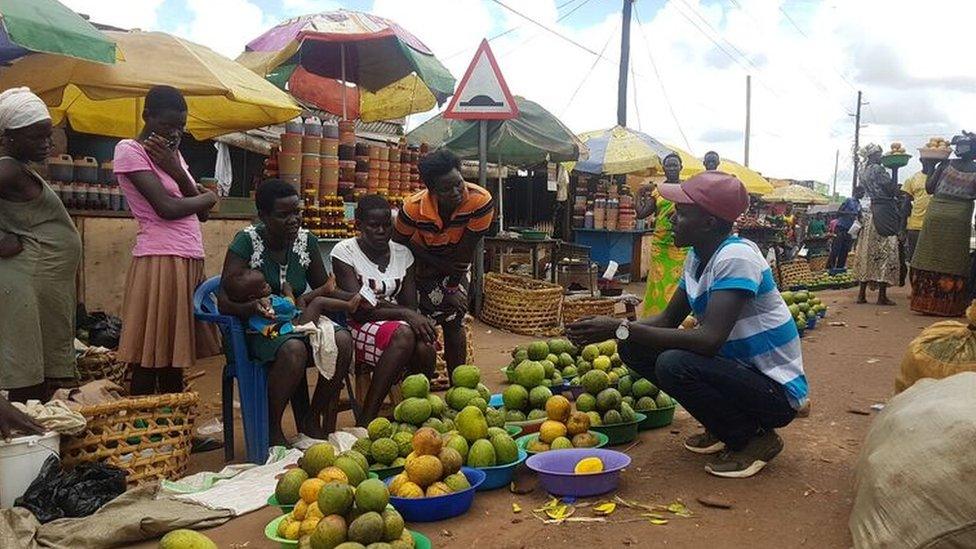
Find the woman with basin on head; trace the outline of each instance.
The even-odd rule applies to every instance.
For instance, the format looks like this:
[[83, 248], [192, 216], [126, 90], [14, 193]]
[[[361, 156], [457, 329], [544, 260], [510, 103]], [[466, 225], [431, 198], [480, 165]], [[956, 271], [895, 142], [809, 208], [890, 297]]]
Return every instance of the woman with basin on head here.
[[122, 313], [123, 324], [118, 353], [118, 359], [132, 366], [131, 393], [135, 395], [183, 392], [183, 370], [195, 366], [197, 358], [213, 356], [221, 352], [216, 329], [194, 319], [192, 299], [196, 287], [205, 280], [203, 242], [200, 223], [207, 220], [209, 211], [217, 199], [215, 195], [197, 184], [190, 174], [179, 149], [187, 118], [187, 105], [179, 90], [168, 86], [154, 86], [147, 94], [142, 115], [146, 125], [137, 139], [124, 139], [117, 144], [114, 155], [114, 169], [121, 189], [138, 224], [138, 231], [126, 282]]
[[912, 287], [911, 310], [922, 313], [943, 316], [962, 316], [970, 302], [968, 287], [972, 282], [969, 277], [971, 267], [970, 244], [976, 187], [976, 134], [965, 131], [952, 139], [957, 158], [939, 162], [935, 167], [927, 166], [926, 190], [932, 196], [911, 262], [911, 281]]
[[[686, 251], [674, 246], [674, 240], [671, 228], [671, 217], [674, 212], [674, 204], [661, 197], [654, 185], [649, 185], [641, 188], [638, 192], [636, 211], [636, 217], [641, 220], [655, 213], [653, 240], [653, 247], [648, 275], [642, 316], [651, 316], [663, 311], [677, 287], [681, 277]], [[665, 176], [665, 184], [680, 184], [680, 173], [682, 169], [682, 162], [678, 154], [672, 153], [663, 158], [662, 165]]]
[[[854, 272], [860, 284], [859, 292], [856, 303], [861, 304], [867, 303], [866, 294], [868, 286], [877, 287], [878, 292], [877, 305], [895, 305], [887, 296], [887, 288], [898, 283], [900, 270], [898, 238], [891, 228], [884, 225], [883, 219], [889, 219], [894, 216], [881, 217], [875, 214], [883, 212], [882, 208], [897, 208], [901, 190], [881, 164], [882, 150], [880, 146], [872, 143], [864, 147], [860, 152], [865, 162], [860, 174], [859, 180], [871, 202], [871, 207], [862, 212], [862, 228], [859, 233], [855, 250], [857, 261]], [[881, 228], [890, 234], [883, 237]]]
[[46, 401], [53, 389], [51, 382], [61, 379], [76, 379], [76, 369], [74, 348], [76, 300], [75, 277], [81, 257], [81, 240], [62, 202], [41, 177], [29, 166], [29, 162], [43, 162], [50, 153], [52, 124], [46, 105], [26, 87], [8, 89], [0, 94], [0, 312], [0, 388], [8, 390], [10, 400], [19, 401], [34, 399]]
[[[272, 179], [258, 185], [255, 201], [260, 223], [244, 228], [236, 234], [228, 249], [221, 274], [221, 288], [218, 294], [218, 306], [222, 313], [239, 317], [245, 322], [255, 316], [274, 317], [262, 298], [238, 303], [230, 299], [225, 285], [237, 279], [248, 269], [260, 271], [273, 294], [281, 295], [288, 285], [297, 297], [296, 305], [299, 310], [305, 309], [309, 302], [325, 293], [348, 301], [353, 295], [332, 290], [316, 236], [301, 227], [301, 203], [296, 189], [286, 182]], [[307, 368], [313, 366], [309, 336], [303, 332], [276, 333], [272, 338], [252, 330], [245, 335], [250, 357], [255, 362], [269, 365], [268, 378], [269, 438], [271, 446], [287, 444], [281, 426], [281, 421], [286, 406], [296, 392], [304, 387], [301, 382]], [[316, 385], [309, 413], [303, 418], [297, 418], [303, 434], [319, 440], [335, 430], [339, 396], [353, 353], [352, 339], [347, 329], [333, 326], [336, 349], [335, 367], [329, 380], [320, 375]]]

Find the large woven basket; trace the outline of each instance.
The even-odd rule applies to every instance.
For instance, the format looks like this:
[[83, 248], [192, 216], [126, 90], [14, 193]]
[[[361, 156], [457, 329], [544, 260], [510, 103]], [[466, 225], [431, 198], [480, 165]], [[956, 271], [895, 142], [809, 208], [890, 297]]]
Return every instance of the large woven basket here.
[[106, 379], [122, 387], [126, 371], [126, 364], [118, 361], [115, 352], [109, 351], [110, 352], [84, 354], [78, 357], [77, 362], [77, 367], [79, 375], [79, 382], [82, 384], [97, 380]]
[[611, 316], [614, 314], [615, 302], [609, 299], [589, 298], [585, 299], [564, 300], [562, 306], [562, 318], [564, 324], [573, 322], [582, 318], [593, 316]]
[[805, 259], [797, 259], [792, 261], [782, 262], [779, 267], [780, 283], [780, 289], [784, 290], [794, 286], [807, 284], [811, 278], [811, 271], [809, 265]]
[[131, 487], [164, 479], [176, 480], [185, 473], [191, 450], [191, 436], [199, 397], [197, 393], [175, 393], [125, 399], [84, 408], [79, 411], [88, 422], [85, 430], [77, 435], [61, 437], [61, 457], [64, 467], [71, 467], [84, 462], [104, 462], [127, 471], [127, 483]]
[[484, 303], [480, 318], [488, 324], [498, 328], [525, 335], [549, 335], [558, 333], [563, 290], [561, 286], [529, 278], [497, 273], [486, 273], [484, 281]]

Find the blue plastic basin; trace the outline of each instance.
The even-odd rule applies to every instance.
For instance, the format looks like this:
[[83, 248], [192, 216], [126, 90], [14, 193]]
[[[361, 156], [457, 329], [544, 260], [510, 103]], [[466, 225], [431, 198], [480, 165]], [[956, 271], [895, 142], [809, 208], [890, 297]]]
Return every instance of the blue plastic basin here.
[[[433, 522], [459, 516], [467, 512], [473, 503], [475, 492], [485, 480], [486, 476], [485, 472], [474, 468], [462, 467], [461, 471], [466, 477], [471, 487], [461, 491], [439, 496], [419, 498], [402, 498], [391, 495], [390, 502], [407, 522]], [[387, 486], [394, 481], [394, 476], [385, 480]]]
[[526, 460], [529, 455], [521, 447], [518, 451], [518, 456], [516, 461], [508, 464], [489, 467], [477, 468], [481, 471], [485, 473], [485, 480], [477, 489], [477, 491], [486, 491], [501, 488], [509, 485], [518, 466]]

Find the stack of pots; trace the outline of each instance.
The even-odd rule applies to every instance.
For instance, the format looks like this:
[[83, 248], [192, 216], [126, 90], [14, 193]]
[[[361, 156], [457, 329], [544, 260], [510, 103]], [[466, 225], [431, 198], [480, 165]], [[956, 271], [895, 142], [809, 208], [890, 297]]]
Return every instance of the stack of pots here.
[[317, 200], [319, 192], [318, 188], [320, 184], [322, 163], [321, 158], [322, 126], [317, 118], [311, 117], [304, 122], [304, 135], [302, 139], [301, 150], [302, 154], [301, 161], [301, 175], [300, 179], [303, 198], [311, 197]]
[[300, 190], [301, 186], [302, 156], [304, 133], [303, 124], [297, 121], [286, 124], [286, 132], [280, 135], [281, 144], [278, 159], [278, 178], [292, 185], [296, 190]]
[[401, 149], [394, 147], [389, 147], [389, 160], [390, 164], [389, 175], [389, 181], [388, 196], [392, 199], [397, 199], [400, 195], [401, 155]]
[[365, 143], [357, 143], [355, 150], [356, 169], [355, 170], [355, 196], [357, 200], [362, 196], [369, 193], [374, 192], [369, 186], [368, 179], [370, 166], [369, 145]]
[[633, 197], [629, 195], [620, 195], [619, 200], [618, 220], [617, 229], [621, 231], [634, 231], [636, 228], [636, 213], [634, 206]]
[[378, 157], [377, 161], [378, 165], [376, 192], [381, 195], [386, 196], [389, 194], [390, 184], [390, 148], [381, 145], [378, 149]]
[[355, 121], [343, 120], [338, 122], [339, 142], [338, 148], [339, 164], [339, 194], [347, 201], [353, 201], [356, 184], [356, 148]]
[[421, 187], [418, 167], [420, 155], [420, 149], [416, 146], [411, 146], [409, 150], [410, 152], [410, 156], [409, 163], [410, 161], [409, 192], [415, 192], [421, 190]]
[[319, 199], [321, 203], [326, 198], [338, 195], [339, 189], [339, 159], [338, 155], [339, 139], [339, 129], [336, 124], [329, 122], [322, 125], [321, 162], [321, 178], [319, 188]]

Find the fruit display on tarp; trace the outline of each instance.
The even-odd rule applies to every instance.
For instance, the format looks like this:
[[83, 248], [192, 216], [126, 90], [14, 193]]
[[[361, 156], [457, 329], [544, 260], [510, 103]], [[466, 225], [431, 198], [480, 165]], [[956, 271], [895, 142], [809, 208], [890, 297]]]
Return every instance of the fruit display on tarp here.
[[803, 286], [810, 290], [818, 290], [847, 288], [856, 285], [857, 281], [851, 273], [846, 272], [831, 274], [827, 272], [822, 272], [813, 275], [804, 281]]
[[275, 495], [280, 503], [294, 504], [294, 508], [278, 522], [276, 532], [278, 537], [288, 540], [300, 540], [300, 545], [318, 549], [331, 548], [348, 541], [366, 545], [383, 542], [395, 547], [413, 547], [413, 541], [403, 527], [404, 521], [395, 510], [386, 508], [391, 496], [387, 487], [380, 479], [366, 478], [366, 457], [354, 450], [338, 453], [327, 442], [311, 446], [299, 461], [299, 468], [289, 470], [278, 480]]
[[801, 333], [807, 329], [815, 327], [816, 318], [825, 316], [827, 311], [827, 306], [814, 294], [806, 290], [801, 290], [794, 292], [781, 292], [781, 296], [786, 304], [796, 324], [797, 328]]
[[562, 450], [576, 448], [590, 448], [597, 447], [606, 442], [605, 437], [600, 437], [599, 433], [590, 430], [591, 420], [589, 414], [579, 411], [573, 411], [570, 401], [562, 395], [554, 395], [548, 399], [545, 405], [546, 418], [540, 426], [538, 433], [526, 435], [520, 438], [518, 442], [528, 453], [532, 454], [554, 450]]
[[535, 341], [526, 345], [519, 346], [512, 350], [512, 361], [503, 370], [509, 383], [517, 383], [517, 371], [519, 366], [526, 362], [539, 362], [543, 367], [543, 377], [537, 384], [551, 388], [558, 388], [564, 385], [569, 378], [576, 375], [577, 348], [566, 339], [552, 339], [548, 341]]
[[576, 375], [570, 378], [570, 387], [577, 399], [581, 393], [586, 391], [583, 380], [587, 373], [594, 371], [603, 372], [609, 377], [609, 387], [616, 387], [621, 378], [626, 376], [630, 373], [623, 364], [622, 360], [617, 352], [617, 342], [613, 340], [609, 340], [596, 344], [590, 344], [583, 347], [577, 360], [575, 371]]

